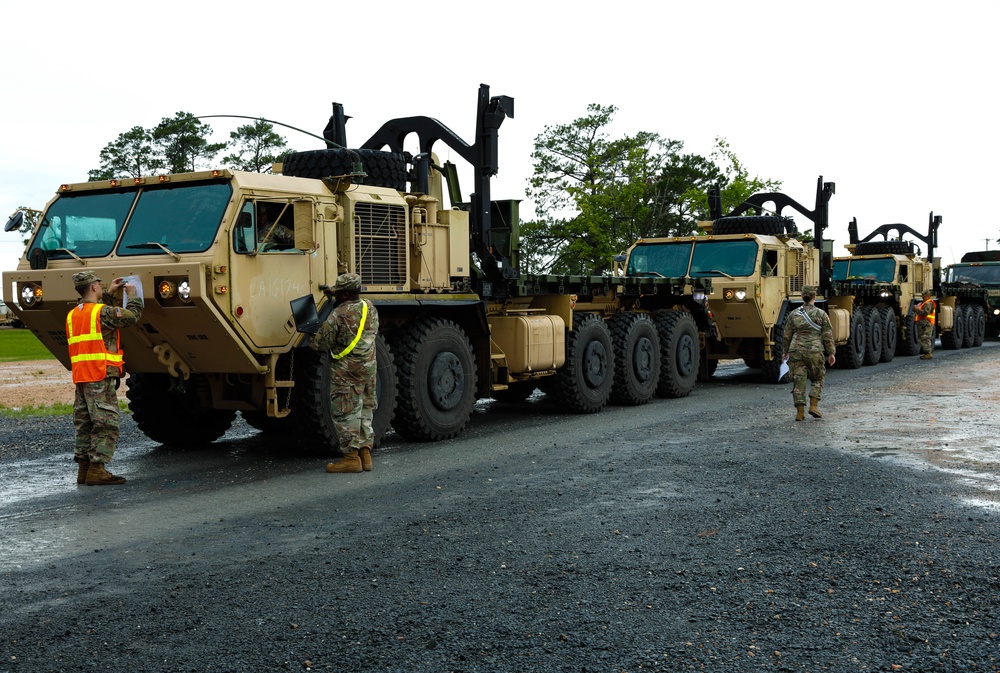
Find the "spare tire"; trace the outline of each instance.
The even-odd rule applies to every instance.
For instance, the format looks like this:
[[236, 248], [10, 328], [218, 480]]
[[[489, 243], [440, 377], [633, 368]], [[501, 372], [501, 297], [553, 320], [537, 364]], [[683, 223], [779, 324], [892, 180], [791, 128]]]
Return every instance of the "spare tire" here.
[[791, 218], [779, 216], [734, 216], [732, 217], [725, 217], [714, 220], [712, 231], [714, 235], [739, 234], [781, 235], [794, 229], [794, 224]]
[[872, 241], [857, 243], [853, 253], [855, 255], [892, 254], [910, 254], [914, 252], [913, 244], [911, 241], [895, 240], [887, 240], [885, 241]]
[[358, 150], [336, 149], [325, 149], [290, 153], [283, 159], [282, 174], [290, 176], [320, 179], [332, 176], [348, 175], [352, 173], [356, 158], [360, 158], [366, 176], [362, 184], [391, 188], [400, 191], [406, 191], [407, 163], [405, 154], [363, 149]]

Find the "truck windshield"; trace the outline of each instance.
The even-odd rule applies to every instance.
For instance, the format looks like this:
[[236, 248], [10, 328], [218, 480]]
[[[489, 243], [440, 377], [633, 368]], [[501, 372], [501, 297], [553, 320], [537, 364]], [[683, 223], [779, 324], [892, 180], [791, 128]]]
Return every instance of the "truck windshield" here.
[[703, 241], [684, 241], [665, 243], [638, 244], [631, 252], [626, 271], [627, 275], [659, 275], [670, 278], [684, 277], [689, 275], [706, 276], [748, 276], [754, 273], [757, 262], [758, 242], [752, 239], [741, 240]]
[[692, 242], [680, 242], [676, 243], [642, 244], [635, 246], [630, 255], [626, 271], [627, 275], [657, 275], [669, 278], [686, 277], [688, 269], [692, 246]]
[[140, 196], [118, 248], [118, 255], [166, 254], [162, 246], [175, 253], [190, 253], [205, 251], [213, 242], [231, 195], [231, 188], [228, 182], [204, 184], [188, 184], [147, 189]]
[[127, 190], [113, 193], [97, 193], [63, 194], [53, 203], [44, 216], [28, 253], [38, 249], [44, 250], [46, 257], [53, 259], [68, 258], [72, 254], [81, 257], [102, 257], [109, 254], [121, 230], [138, 190]]
[[1000, 284], [1000, 264], [987, 266], [953, 266], [948, 268], [947, 273], [947, 282], [964, 282], [982, 284]]
[[886, 283], [891, 283], [895, 282], [896, 262], [893, 258], [881, 258], [879, 259], [863, 259], [835, 260], [833, 267], [833, 281], [870, 281]]

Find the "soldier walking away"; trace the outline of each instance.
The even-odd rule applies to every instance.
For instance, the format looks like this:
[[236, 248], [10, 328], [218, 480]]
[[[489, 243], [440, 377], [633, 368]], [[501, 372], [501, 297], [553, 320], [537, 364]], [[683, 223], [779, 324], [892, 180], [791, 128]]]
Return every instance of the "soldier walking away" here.
[[925, 290], [922, 294], [922, 301], [914, 308], [916, 327], [922, 355], [920, 359], [928, 360], [933, 358], [934, 335], [936, 322], [936, 303], [932, 298], [931, 290]]
[[336, 302], [334, 309], [308, 343], [313, 350], [330, 352], [331, 413], [336, 430], [342, 458], [326, 465], [326, 471], [332, 473], [355, 473], [372, 470], [371, 451], [374, 445], [373, 416], [377, 405], [376, 388], [376, 339], [379, 328], [378, 314], [372, 302], [360, 298], [361, 278], [352, 272], [339, 275], [332, 290]]
[[[106, 293], [102, 291], [102, 281], [93, 270], [74, 273], [71, 280], [81, 297], [80, 303], [67, 314], [66, 329], [73, 381], [75, 385], [74, 417], [75, 435], [74, 460], [78, 465], [77, 483], [89, 485], [115, 485], [125, 483], [126, 479], [109, 473], [105, 467], [113, 458], [119, 435], [119, 412], [117, 392], [124, 369], [123, 354], [120, 343], [120, 328], [135, 325], [141, 316], [144, 304], [137, 292], [121, 278], [113, 279]], [[114, 297], [124, 287], [129, 298], [125, 307], [114, 306]]]
[[784, 322], [783, 341], [787, 348], [785, 357], [793, 383], [793, 401], [796, 408], [796, 421], [804, 421], [804, 415], [808, 380], [811, 384], [809, 414], [816, 418], [823, 418], [817, 406], [822, 396], [825, 377], [825, 363], [833, 366], [836, 360], [832, 326], [826, 312], [814, 305], [817, 289], [811, 286], [804, 286], [801, 293], [803, 305], [792, 312]]

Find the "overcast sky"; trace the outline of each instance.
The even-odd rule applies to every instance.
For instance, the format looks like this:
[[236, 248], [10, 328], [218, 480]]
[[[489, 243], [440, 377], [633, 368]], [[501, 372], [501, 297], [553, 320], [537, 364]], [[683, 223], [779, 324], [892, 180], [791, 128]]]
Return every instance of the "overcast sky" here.
[[[41, 0], [2, 4], [0, 22], [5, 28], [0, 74], [5, 95], [0, 114], [0, 219], [22, 205], [41, 209], [62, 182], [85, 181], [105, 145], [134, 126], [150, 127], [175, 114], [260, 116], [321, 134], [335, 101], [346, 106], [349, 144], [358, 145], [389, 118], [417, 115], [434, 116], [466, 139], [472, 140], [478, 85], [515, 98], [515, 115], [500, 128], [500, 174], [493, 187], [494, 198], [524, 198], [534, 138], [546, 127], [583, 117], [590, 102], [618, 107], [612, 135], [649, 131], [685, 143], [684, 151], [707, 155], [721, 136], [754, 176], [782, 180], [784, 193], [812, 208], [817, 177], [837, 183], [827, 236], [835, 241], [835, 254], [844, 254], [848, 221], [857, 216], [862, 237], [880, 224], [904, 223], [925, 234], [930, 211], [943, 216], [938, 254], [946, 265], [970, 250], [999, 248], [1000, 225], [990, 206], [997, 184], [998, 149], [994, 74], [998, 65], [1000, 3], [987, 1], [748, 2], [619, 0], [611, 4], [541, 1], [403, 3], [399, 2], [167, 3], [70, 3]], [[0, 232], [0, 270], [14, 269], [22, 250], [19, 235]], [[295, 150], [320, 148], [316, 139], [278, 128]], [[211, 119], [217, 141], [247, 120]]]

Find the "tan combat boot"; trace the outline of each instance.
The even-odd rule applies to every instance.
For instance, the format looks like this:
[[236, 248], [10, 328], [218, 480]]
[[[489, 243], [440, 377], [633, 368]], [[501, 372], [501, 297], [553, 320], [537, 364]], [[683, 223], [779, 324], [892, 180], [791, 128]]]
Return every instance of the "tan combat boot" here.
[[796, 405], [796, 414], [795, 421], [803, 421], [804, 417], [805, 405]]
[[114, 475], [107, 471], [103, 463], [90, 462], [88, 471], [86, 475], [85, 484], [89, 486], [92, 485], [116, 485], [123, 484], [127, 481], [124, 477]]
[[74, 458], [78, 465], [77, 480], [76, 484], [85, 484], [88, 471], [89, 471], [90, 461], [86, 458]]
[[822, 415], [818, 408], [819, 398], [811, 398], [810, 402], [809, 413], [812, 416], [816, 418], [822, 418]]
[[356, 449], [343, 451], [343, 457], [337, 461], [328, 463], [326, 467], [326, 472], [331, 473], [359, 473], [363, 471], [362, 461]]
[[922, 355], [921, 355], [920, 359], [926, 360], [933, 359], [933, 355], [931, 353], [927, 353]]
[[363, 471], [372, 471], [372, 462], [370, 450], [369, 448], [362, 448], [359, 452], [361, 462]]

